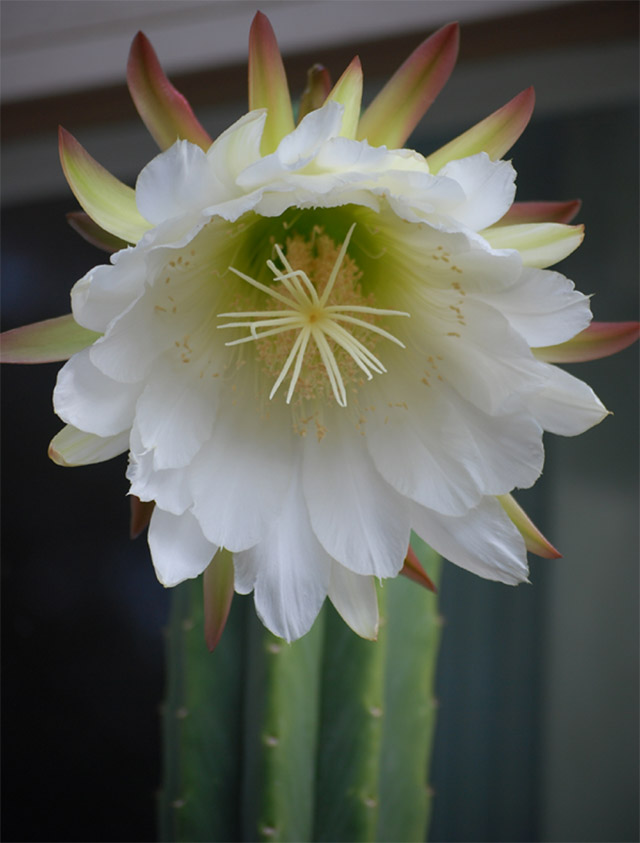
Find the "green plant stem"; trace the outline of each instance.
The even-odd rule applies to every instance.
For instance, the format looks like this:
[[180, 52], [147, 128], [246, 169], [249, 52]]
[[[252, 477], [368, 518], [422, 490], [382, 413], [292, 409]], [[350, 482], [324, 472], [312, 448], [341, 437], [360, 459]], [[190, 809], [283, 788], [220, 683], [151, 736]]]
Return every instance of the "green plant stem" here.
[[[290, 645], [265, 630], [256, 618], [251, 598], [235, 598], [221, 643], [212, 655], [203, 642], [202, 582], [193, 580], [175, 589], [169, 635], [168, 694], [164, 714], [164, 751], [165, 783], [158, 802], [162, 841], [345, 841], [359, 843], [426, 840], [431, 805], [428, 769], [436, 711], [433, 683], [440, 629], [435, 595], [401, 577], [379, 587], [381, 622], [378, 642], [360, 640], [327, 604], [308, 635]], [[438, 581], [441, 560], [422, 543], [414, 540], [414, 549], [433, 580]]]

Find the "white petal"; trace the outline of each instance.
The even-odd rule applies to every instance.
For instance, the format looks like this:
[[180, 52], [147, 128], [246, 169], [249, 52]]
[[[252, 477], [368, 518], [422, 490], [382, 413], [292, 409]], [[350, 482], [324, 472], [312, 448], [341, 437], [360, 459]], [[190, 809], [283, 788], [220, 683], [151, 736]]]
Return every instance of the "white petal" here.
[[448, 179], [422, 173], [395, 172], [386, 174], [381, 181], [382, 190], [388, 197], [390, 206], [396, 215], [405, 220], [414, 223], [427, 222], [442, 230], [449, 231], [455, 226], [456, 231], [460, 226], [457, 222], [452, 227], [451, 216], [464, 200], [464, 193], [458, 184], [452, 179]]
[[314, 156], [325, 142], [338, 136], [341, 129], [344, 106], [334, 101], [328, 101], [320, 108], [309, 112], [300, 122], [294, 131], [284, 137], [280, 143], [275, 153], [283, 166], [293, 168], [297, 166], [299, 162]]
[[373, 640], [377, 639], [379, 618], [377, 596], [374, 577], [358, 575], [334, 561], [332, 564], [328, 595], [334, 606], [348, 626], [363, 638]]
[[[399, 167], [415, 165], [417, 158], [406, 159], [402, 156], [398, 156], [383, 147], [373, 147], [365, 141], [356, 141], [343, 137], [334, 137], [323, 144], [319, 150], [314, 163], [318, 169], [325, 172], [348, 173], [355, 171], [362, 174], [382, 174], [391, 169], [397, 161]], [[425, 161], [422, 166], [414, 168], [429, 173], [428, 166]]]
[[82, 430], [105, 437], [119, 434], [129, 429], [132, 425], [136, 401], [141, 389], [141, 385], [119, 383], [101, 373], [92, 363], [90, 357], [90, 347], [72, 357], [59, 372], [53, 396], [54, 410], [62, 420]]
[[[527, 488], [537, 480], [542, 470], [544, 459], [541, 425], [523, 409], [499, 416], [490, 416], [464, 400], [454, 392], [444, 390], [449, 411], [443, 418], [443, 422], [450, 434], [453, 453], [472, 479], [477, 489], [484, 495], [503, 494], [515, 487]], [[425, 437], [438, 435], [434, 424]]]
[[602, 421], [608, 412], [591, 388], [587, 384], [555, 366], [544, 364], [548, 377], [548, 382], [543, 390], [527, 399], [529, 408], [544, 429], [559, 435], [571, 436], [580, 434]]
[[558, 344], [571, 338], [588, 326], [591, 320], [589, 299], [575, 289], [573, 282], [557, 272], [525, 268], [516, 284], [509, 288], [491, 295], [479, 297], [506, 316], [513, 328], [533, 347], [537, 347]]
[[[211, 439], [202, 449], [190, 472], [190, 486], [194, 501], [193, 512], [200, 522], [205, 535], [212, 541], [234, 552], [249, 548], [261, 539], [280, 510], [291, 476], [293, 466], [291, 448], [293, 434], [290, 419], [282, 418], [275, 407], [270, 410], [270, 419], [261, 418], [253, 407], [231, 406], [231, 396], [226, 396], [227, 406], [221, 406]], [[237, 394], [243, 394], [240, 387]]]
[[233, 555], [234, 567], [234, 588], [237, 593], [242, 594], [248, 594], [252, 592], [255, 586], [258, 570], [257, 558], [249, 557], [247, 553], [238, 553]]
[[136, 203], [141, 214], [147, 219], [156, 225], [166, 220], [201, 209], [211, 204], [218, 197], [225, 197], [226, 192], [211, 167], [207, 156], [200, 147], [185, 140], [178, 140], [174, 145], [154, 158], [140, 173], [136, 185]]
[[157, 577], [162, 584], [168, 587], [176, 585], [184, 580], [196, 577], [204, 571], [217, 551], [217, 547], [205, 539], [197, 521], [189, 511], [177, 516], [167, 512], [156, 506], [152, 515], [148, 533], [148, 541]]
[[512, 204], [515, 196], [515, 170], [508, 161], [491, 161], [488, 155], [483, 152], [472, 156], [447, 163], [437, 174], [441, 177], [452, 178], [463, 188], [466, 199], [456, 209], [452, 216], [461, 224], [475, 231], [479, 231], [495, 223], [505, 214]]
[[367, 426], [367, 442], [376, 467], [392, 487], [408, 498], [450, 514], [462, 514], [477, 503], [480, 493], [472, 482], [465, 469], [447, 449], [447, 440], [441, 443], [438, 438], [428, 447], [423, 443], [418, 420], [411, 415], [392, 411], [387, 413], [383, 407], [370, 416]]
[[[381, 239], [399, 277], [417, 284], [417, 290], [425, 286], [451, 292], [455, 290], [454, 284], [466, 294], [490, 295], [513, 285], [518, 281], [522, 270], [522, 262], [516, 251], [502, 252], [491, 249], [484, 239], [477, 235], [445, 232], [428, 224], [400, 225], [394, 215], [384, 212], [380, 215]], [[415, 296], [416, 290], [412, 289], [410, 295]], [[458, 295], [450, 303], [457, 303]]]
[[[505, 407], [513, 403], [514, 396], [529, 394], [543, 387], [547, 377], [523, 338], [513, 330], [504, 316], [498, 310], [468, 296], [459, 308], [465, 324], [455, 322], [454, 312], [443, 307], [440, 313], [433, 305], [431, 313], [427, 305], [411, 322], [409, 329], [418, 348], [423, 347], [425, 358], [438, 356], [438, 373], [464, 397], [489, 414], [505, 412]], [[437, 299], [431, 296], [436, 306]]]
[[495, 498], [485, 498], [478, 506], [461, 517], [444, 516], [423, 507], [415, 506], [413, 511], [412, 526], [416, 533], [435, 550], [455, 564], [482, 577], [513, 585], [527, 580], [528, 570], [524, 540]]
[[364, 438], [345, 416], [344, 411], [338, 410], [326, 424], [329, 432], [319, 441], [311, 435], [304, 440], [303, 484], [313, 530], [327, 552], [340, 563], [356, 573], [387, 577], [396, 576], [403, 564], [409, 540], [409, 517], [407, 503], [383, 478], [376, 470], [367, 451]]
[[324, 106], [311, 112], [304, 117], [294, 131], [283, 138], [275, 152], [262, 158], [245, 169], [237, 178], [237, 184], [248, 191], [272, 182], [290, 171], [300, 169], [310, 162], [317, 153], [324, 142], [339, 135], [344, 107], [336, 102], [327, 102]]
[[230, 195], [238, 191], [235, 182], [240, 173], [260, 158], [260, 145], [266, 117], [266, 108], [250, 112], [239, 119], [218, 137], [207, 152], [209, 164], [219, 181], [228, 187]]
[[290, 177], [286, 183], [279, 183], [271, 185], [254, 206], [255, 211], [263, 216], [271, 217], [280, 215], [290, 207], [305, 208], [321, 208], [338, 207], [349, 204], [367, 207], [377, 213], [380, 207], [379, 201], [372, 191], [352, 182], [347, 176], [321, 175], [310, 177]]
[[295, 478], [291, 484], [279, 517], [273, 521], [264, 539], [252, 548], [236, 556], [240, 566], [247, 563], [255, 569], [255, 603], [258, 614], [264, 624], [276, 635], [290, 641], [299, 638], [309, 630], [317, 615], [328, 592], [331, 567], [331, 559], [316, 539], [310, 525], [299, 479]]
[[164, 357], [157, 362], [138, 401], [136, 412], [136, 421], [144, 450], [153, 450], [153, 462], [156, 469], [177, 468], [188, 464], [211, 434], [217, 403], [218, 383], [210, 377], [199, 377], [198, 367], [186, 366], [179, 361]]
[[[263, 195], [264, 190], [258, 190], [246, 195], [207, 206], [203, 212], [207, 215], [219, 217], [224, 220], [232, 223], [238, 220], [241, 216], [259, 208], [259, 204]], [[293, 203], [289, 202], [284, 205], [285, 208]], [[262, 214], [269, 217], [272, 214]]]
[[154, 312], [151, 292], [147, 293], [110, 324], [105, 334], [90, 349], [91, 362], [104, 374], [123, 383], [134, 383], [143, 379], [148, 372], [153, 362], [164, 350], [172, 344], [172, 337]]
[[111, 437], [102, 437], [82, 431], [70, 425], [66, 425], [52, 440], [49, 447], [49, 457], [59, 465], [70, 466], [85, 465], [99, 463], [110, 459], [128, 450], [129, 444], [129, 434], [128, 430]]
[[136, 421], [131, 432], [131, 445], [130, 462], [126, 475], [131, 483], [130, 493], [135, 495], [143, 501], [156, 501], [160, 508], [176, 515], [180, 515], [191, 506], [193, 502], [188, 483], [188, 474], [185, 468], [154, 470], [154, 455], [152, 451], [145, 450], [141, 443], [139, 432]]
[[111, 258], [114, 265], [101, 265], [94, 268], [75, 284], [71, 292], [72, 308], [76, 321], [84, 327], [103, 333], [112, 320], [127, 309], [143, 292], [145, 281], [145, 268], [144, 257], [139, 250], [130, 249], [121, 252]]
[[522, 408], [494, 417], [483, 412], [437, 379], [438, 365], [433, 358], [426, 362], [424, 378], [418, 379], [421, 372], [408, 352], [388, 355], [389, 372], [376, 383], [380, 397], [370, 404], [366, 414], [366, 439], [376, 467], [396, 490], [423, 505], [447, 515], [460, 515], [476, 505], [484, 494], [504, 494], [515, 486], [529, 487], [541, 473], [544, 455], [541, 426]]

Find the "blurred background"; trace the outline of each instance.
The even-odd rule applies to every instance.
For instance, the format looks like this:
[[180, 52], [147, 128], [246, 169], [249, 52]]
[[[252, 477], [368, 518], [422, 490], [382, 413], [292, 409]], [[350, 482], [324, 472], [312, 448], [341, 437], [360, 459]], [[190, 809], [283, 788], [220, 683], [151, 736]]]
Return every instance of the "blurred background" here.
[[[273, 0], [255, 2], [2, 0], [2, 325], [3, 329], [68, 312], [71, 284], [105, 256], [73, 234], [63, 215], [77, 207], [57, 163], [57, 123], [62, 123], [106, 167], [129, 184], [157, 150], [137, 118], [123, 85], [129, 44], [137, 29], [144, 29], [177, 87], [186, 94], [212, 136], [246, 111], [246, 44], [251, 20], [258, 7], [270, 17], [282, 48], [294, 98], [302, 92], [307, 67], [320, 60], [336, 79], [356, 52], [364, 64], [367, 100], [422, 39], [445, 22], [461, 20], [461, 55], [454, 76], [410, 141], [426, 154], [533, 84], [538, 102], [531, 125], [512, 151], [520, 200], [581, 198], [587, 240], [560, 268], [592, 297], [595, 319], [606, 321], [638, 318], [638, 4], [631, 2], [529, 2], [522, 0], [449, 0], [445, 2]], [[518, 497], [563, 555], [558, 561], [531, 559], [531, 585], [514, 589], [481, 580], [446, 564], [440, 596], [445, 625], [438, 674], [439, 715], [431, 777], [436, 796], [431, 841], [638, 841], [638, 357], [634, 349], [571, 370], [591, 383], [614, 415], [577, 440], [548, 437], [546, 470], [537, 487]], [[155, 580], [144, 538], [129, 542], [124, 459], [84, 469], [64, 470], [47, 461], [47, 444], [59, 427], [50, 399], [58, 364], [4, 368], [2, 374], [3, 540], [3, 839], [9, 841], [146, 841], [155, 839], [155, 794], [160, 784], [159, 708], [163, 694], [163, 636], [170, 596]]]

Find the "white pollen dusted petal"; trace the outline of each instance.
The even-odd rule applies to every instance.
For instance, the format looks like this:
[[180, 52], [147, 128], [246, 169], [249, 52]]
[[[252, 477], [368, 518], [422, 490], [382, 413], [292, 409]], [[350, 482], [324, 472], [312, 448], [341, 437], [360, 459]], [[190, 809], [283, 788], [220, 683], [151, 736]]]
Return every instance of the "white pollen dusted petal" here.
[[414, 375], [416, 364], [408, 352], [388, 354], [389, 373], [375, 385], [378, 393], [365, 413], [367, 445], [378, 470], [398, 492], [425, 506], [447, 515], [458, 516], [475, 506], [483, 495], [506, 493], [516, 486], [526, 487], [535, 482], [542, 468], [544, 456], [541, 427], [529, 413], [518, 407], [510, 413], [494, 417], [486, 414], [438, 379], [438, 361], [427, 362], [422, 380]]
[[187, 579], [194, 578], [203, 572], [217, 551], [217, 547], [205, 539], [197, 521], [189, 511], [177, 516], [155, 506], [151, 519], [148, 534], [148, 541], [154, 566], [159, 580], [166, 587], [174, 586]]
[[216, 197], [230, 198], [212, 169], [205, 153], [200, 147], [185, 140], [178, 140], [170, 148], [156, 156], [139, 174], [136, 185], [136, 203], [139, 211], [144, 217], [155, 225], [175, 217], [201, 209], [211, 204]]
[[158, 360], [137, 403], [136, 420], [144, 449], [153, 450], [153, 462], [156, 469], [178, 468], [189, 464], [204, 442], [210, 437], [215, 415], [219, 388], [217, 381], [211, 378], [209, 368], [201, 378], [198, 372], [203, 371], [195, 360], [191, 365], [185, 365], [180, 361], [166, 357]]
[[423, 348], [425, 359], [438, 355], [438, 373], [464, 397], [489, 414], [503, 413], [505, 407], [512, 403], [514, 396], [524, 395], [543, 388], [546, 378], [540, 363], [534, 357], [527, 343], [510, 325], [506, 317], [489, 305], [469, 297], [459, 306], [464, 324], [456, 320], [456, 312], [445, 306], [438, 312], [439, 300], [432, 295], [431, 309], [427, 298], [421, 312], [416, 312], [408, 329], [418, 348]]
[[[389, 256], [400, 277], [416, 284], [418, 293], [423, 285], [430, 289], [452, 291], [456, 289], [464, 291], [456, 299], [472, 294], [489, 295], [510, 287], [518, 281], [522, 270], [522, 260], [516, 251], [500, 252], [491, 248], [485, 240], [478, 235], [444, 232], [426, 224], [405, 225], [399, 226], [396, 218], [384, 211], [380, 218]], [[417, 289], [413, 289], [409, 294], [414, 299]]]
[[[268, 408], [269, 418], [261, 418], [253, 404], [239, 402], [233, 406], [231, 396], [227, 394], [222, 399], [211, 439], [203, 447], [190, 469], [190, 487], [194, 502], [193, 512], [198, 519], [206, 536], [212, 541], [234, 552], [249, 548], [261, 539], [280, 510], [283, 498], [290, 482], [293, 465], [291, 420], [274, 404]], [[239, 385], [237, 395], [243, 394], [243, 388]]]
[[558, 344], [570, 339], [589, 325], [591, 320], [589, 298], [576, 290], [572, 281], [557, 272], [532, 268], [524, 268], [517, 283], [509, 288], [489, 296], [476, 296], [504, 315], [512, 326], [527, 342], [532, 348]]
[[135, 404], [142, 388], [142, 384], [125, 384], [117, 382], [101, 373], [92, 363], [90, 357], [90, 348], [86, 348], [71, 358], [59, 372], [53, 396], [54, 410], [61, 419], [81, 430], [103, 436], [113, 436], [131, 428], [134, 416]]
[[456, 221], [474, 231], [479, 231], [490, 226], [502, 218], [512, 205], [515, 195], [515, 182], [516, 172], [509, 161], [492, 161], [486, 153], [482, 152], [472, 156], [448, 162], [437, 174], [441, 177], [453, 178], [462, 188], [466, 198], [451, 214]]
[[267, 534], [258, 544], [237, 556], [236, 569], [247, 564], [256, 570], [254, 591], [256, 610], [263, 623], [276, 635], [290, 641], [299, 638], [310, 629], [328, 592], [332, 560], [316, 539], [310, 525], [302, 493], [300, 477], [295, 477], [284, 499], [280, 515], [270, 524]]
[[144, 256], [140, 250], [128, 249], [120, 252], [112, 257], [112, 265], [103, 265], [95, 267], [75, 284], [71, 292], [71, 302], [75, 320], [84, 327], [104, 333], [111, 321], [127, 309], [143, 292], [145, 281], [145, 269]]
[[482, 577], [512, 585], [527, 581], [528, 571], [524, 540], [496, 499], [489, 496], [462, 517], [443, 516], [426, 508], [414, 505], [412, 517], [412, 529], [436, 551], [457, 565]]
[[153, 362], [164, 350], [172, 344], [172, 337], [155, 314], [151, 292], [148, 292], [118, 318], [111, 323], [105, 335], [95, 342], [90, 350], [91, 360], [100, 371], [116, 380], [125, 383], [133, 383], [144, 378]]
[[532, 413], [544, 429], [553, 433], [566, 436], [572, 436], [580, 434], [602, 421], [609, 412], [588, 385], [558, 367], [543, 363], [548, 377], [547, 385], [541, 392], [528, 397], [528, 405]]
[[333, 560], [331, 570], [329, 589], [329, 597], [334, 606], [343, 619], [357, 634], [366, 639], [373, 640], [377, 639], [379, 618], [377, 596], [374, 577], [358, 575]]
[[364, 438], [356, 429], [343, 411], [337, 409], [325, 421], [327, 432], [320, 441], [310, 433], [304, 441], [303, 486], [313, 530], [323, 546], [332, 557], [355, 573], [385, 577], [395, 577], [402, 567], [409, 541], [410, 524], [405, 501], [376, 470], [367, 451]]

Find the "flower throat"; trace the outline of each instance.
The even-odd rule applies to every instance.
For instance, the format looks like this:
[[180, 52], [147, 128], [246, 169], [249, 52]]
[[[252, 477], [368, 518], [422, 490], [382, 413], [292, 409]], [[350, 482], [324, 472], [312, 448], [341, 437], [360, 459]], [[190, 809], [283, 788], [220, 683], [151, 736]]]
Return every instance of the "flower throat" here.
[[399, 311], [375, 308], [373, 294], [363, 297], [359, 283], [362, 272], [347, 252], [355, 224], [353, 224], [340, 248], [320, 229], [315, 229], [309, 241], [297, 235], [287, 239], [284, 251], [281, 245], [274, 246], [279, 266], [272, 259], [266, 262], [274, 277], [273, 286], [267, 286], [230, 266], [232, 272], [263, 294], [264, 309], [219, 314], [219, 318], [233, 319], [218, 328], [249, 328], [249, 335], [227, 342], [228, 347], [255, 341], [258, 356], [265, 374], [275, 380], [269, 398], [273, 398], [289, 375], [286, 403], [291, 403], [294, 398], [310, 400], [334, 399], [340, 407], [347, 407], [347, 384], [360, 384], [387, 370], [373, 351], [382, 337], [404, 348], [403, 342], [376, 324], [378, 317], [410, 315]]

